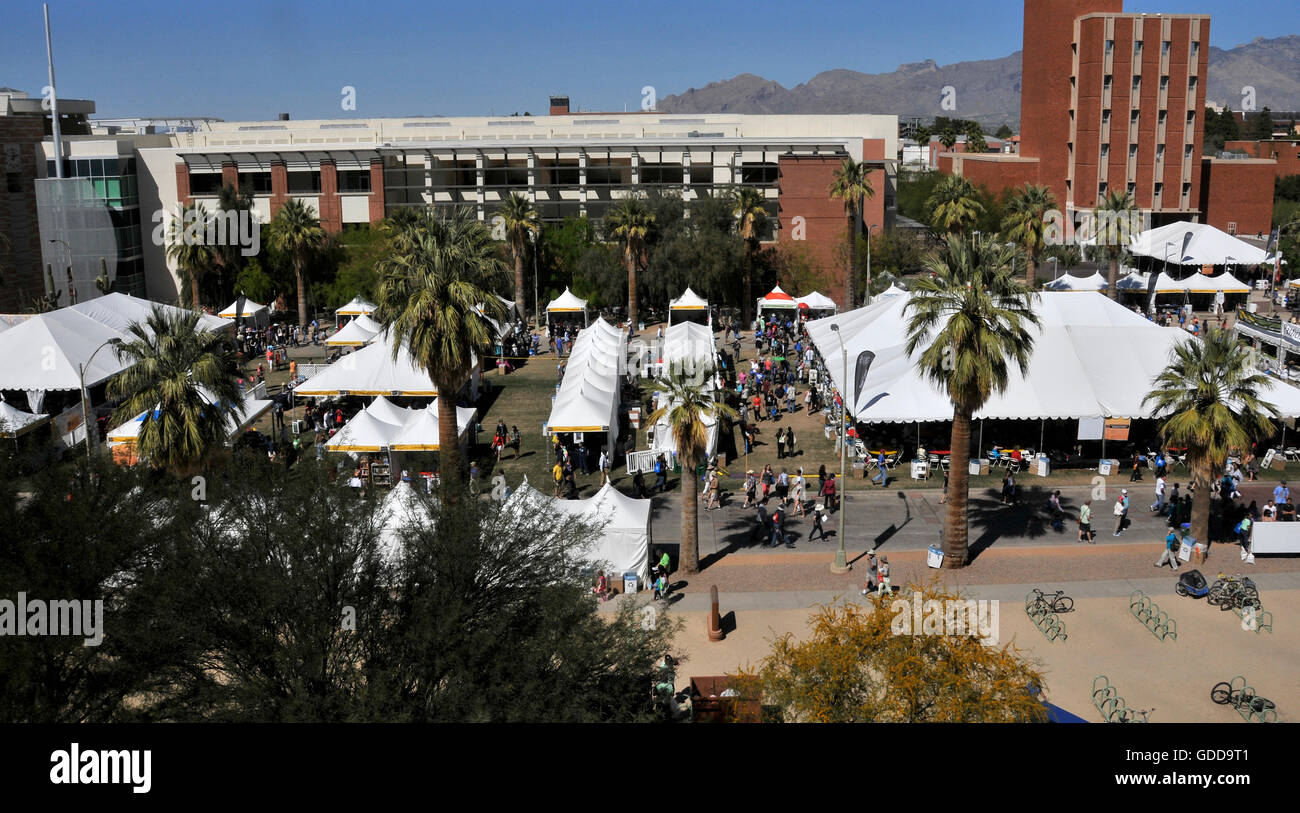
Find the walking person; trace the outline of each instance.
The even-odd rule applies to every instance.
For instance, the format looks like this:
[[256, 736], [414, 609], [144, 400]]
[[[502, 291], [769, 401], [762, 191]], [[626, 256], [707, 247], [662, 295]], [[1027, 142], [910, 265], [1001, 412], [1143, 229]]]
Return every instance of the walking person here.
[[838, 503], [835, 476], [832, 472], [824, 482], [819, 496], [824, 498], [827, 509], [833, 511], [838, 510]]
[[786, 432], [786, 446], [785, 457], [795, 457], [795, 434], [793, 428], [789, 427]]
[[879, 480], [882, 487], [887, 487], [888, 478], [887, 469], [887, 459], [883, 448], [878, 454], [876, 464], [878, 471], [876, 475], [871, 478], [873, 483]]
[[785, 455], [785, 448], [786, 440], [784, 428], [779, 428], [776, 435], [777, 455], [777, 459], [783, 459]]
[[517, 426], [512, 425], [509, 436], [509, 444], [514, 452], [514, 457], [517, 461], [519, 457], [521, 445], [521, 435], [517, 427]]
[[607, 450], [602, 447], [598, 462], [598, 466], [601, 477], [600, 481], [602, 486], [609, 482], [609, 458]]
[[879, 588], [879, 595], [886, 597], [892, 595], [892, 592], [890, 583], [891, 579], [890, 574], [891, 570], [887, 556], [882, 555], [878, 566]]
[[1119, 537], [1125, 529], [1129, 506], [1128, 489], [1122, 489], [1113, 508], [1113, 514], [1116, 518], [1116, 527], [1113, 536]]
[[754, 469], [747, 470], [744, 484], [745, 496], [745, 502], [742, 507], [745, 508], [750, 508], [757, 504], [756, 496], [757, 484], [757, 479]]
[[813, 516], [814, 522], [808, 537], [808, 541], [812, 542], [815, 534], [817, 539], [824, 539], [828, 537], [825, 527], [827, 515], [822, 511], [822, 506], [819, 504], [814, 507]]
[[762, 500], [766, 501], [770, 496], [772, 488], [775, 483], [775, 477], [770, 464], [765, 464], [760, 480], [762, 487]]
[[1091, 544], [1094, 543], [1094, 535], [1091, 526], [1091, 517], [1092, 513], [1091, 500], [1086, 500], [1080, 508], [1078, 538], [1078, 542]]
[[794, 549], [795, 545], [791, 542], [786, 534], [785, 529], [786, 512], [784, 507], [778, 505], [777, 509], [773, 512], [771, 519], [772, 529], [771, 546], [775, 547], [779, 544], [783, 543], [787, 549]]
[[861, 592], [862, 595], [866, 596], [875, 591], [879, 582], [879, 571], [874, 551], [867, 551], [868, 563], [864, 579], [864, 586]]
[[794, 504], [798, 516], [805, 516], [806, 485], [802, 467], [799, 467], [791, 483], [791, 498]]
[[711, 510], [715, 508], [720, 508], [719, 501], [719, 493], [718, 476], [716, 470], [712, 470], [706, 475], [707, 479], [704, 490], [701, 496], [705, 501], [705, 510]]
[[656, 480], [652, 490], [653, 493], [663, 493], [666, 489], [667, 476], [666, 471], [667, 466], [663, 455], [661, 454], [656, 459], [654, 465], [654, 471], [656, 475]]
[[1166, 479], [1162, 474], [1157, 476], [1155, 486], [1155, 501], [1151, 507], [1152, 512], [1159, 514], [1165, 513]]
[[776, 490], [780, 505], [785, 506], [788, 499], [790, 479], [786, 469], [783, 468], [781, 472], [776, 479]]
[[1178, 535], [1174, 529], [1170, 529], [1165, 539], [1162, 552], [1160, 557], [1155, 564], [1155, 567], [1159, 568], [1168, 563], [1175, 572], [1179, 569], [1178, 558], [1178, 551], [1181, 545]]

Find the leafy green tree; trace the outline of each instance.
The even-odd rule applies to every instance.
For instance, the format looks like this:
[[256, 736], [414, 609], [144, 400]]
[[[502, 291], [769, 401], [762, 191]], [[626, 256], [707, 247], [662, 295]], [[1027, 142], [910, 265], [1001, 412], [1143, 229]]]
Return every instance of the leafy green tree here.
[[1039, 259], [1045, 246], [1046, 217], [1057, 208], [1057, 202], [1049, 187], [1027, 183], [1012, 194], [1006, 208], [1006, 216], [1002, 224], [1002, 228], [1007, 238], [1021, 246], [1027, 259], [1026, 285], [1032, 289], [1037, 285], [1037, 271]]
[[995, 133], [995, 137], [1004, 140], [1009, 139], [1015, 135], [1014, 131], [1008, 124], [1004, 124], [999, 127]]
[[1248, 136], [1254, 140], [1272, 140], [1274, 130], [1272, 113], [1269, 107], [1265, 105], [1260, 112], [1248, 118]]
[[[911, 592], [919, 593], [942, 608], [950, 602], [965, 602], [974, 610], [977, 603], [936, 585], [909, 585], [896, 601], [874, 599], [864, 606], [849, 602], [820, 606], [814, 611], [809, 638], [800, 641], [788, 633], [777, 640], [757, 668], [743, 671], [731, 681], [743, 697], [761, 696], [764, 705], [778, 709], [782, 721], [805, 723], [932, 722], [1046, 722], [1046, 708], [1033, 693], [1044, 686], [1044, 676], [1010, 643], [988, 646], [980, 636], [978, 615], [969, 634], [907, 634], [899, 620], [912, 622]], [[935, 612], [931, 604], [926, 618]]]
[[947, 393], [954, 409], [951, 436], [950, 494], [943, 538], [944, 568], [963, 568], [968, 562], [968, 472], [972, 416], [995, 394], [1006, 390], [1012, 363], [1025, 372], [1035, 343], [1030, 328], [1040, 323], [1030, 292], [1014, 278], [1012, 263], [1019, 250], [988, 234], [967, 240], [951, 234], [944, 246], [925, 263], [933, 278], [922, 276], [913, 281], [907, 307], [908, 354], [917, 354], [917, 371]]
[[1156, 378], [1145, 400], [1162, 419], [1160, 434], [1164, 444], [1185, 447], [1190, 474], [1197, 486], [1194, 494], [1190, 528], [1193, 537], [1208, 541], [1212, 493], [1229, 455], [1248, 450], [1253, 442], [1270, 436], [1274, 429], [1272, 421], [1280, 416], [1276, 407], [1260, 397], [1260, 390], [1268, 385], [1269, 378], [1254, 367], [1249, 352], [1230, 331], [1213, 329], [1206, 332], [1204, 340], [1188, 339], [1178, 344], [1168, 365]]
[[139, 455], [153, 465], [184, 474], [206, 465], [216, 450], [223, 448], [228, 438], [227, 421], [237, 416], [244, 400], [236, 381], [240, 371], [237, 350], [228, 335], [199, 329], [200, 313], [167, 314], [156, 307], [143, 323], [132, 323], [127, 330], [130, 340], [114, 339], [110, 344], [119, 359], [130, 365], [108, 383], [108, 397], [120, 401], [112, 417], [117, 426], [145, 413], [136, 441]]
[[1108, 295], [1117, 302], [1119, 297], [1118, 285], [1120, 261], [1131, 237], [1135, 236], [1132, 227], [1133, 214], [1137, 211], [1132, 195], [1125, 190], [1109, 190], [1095, 210], [1094, 216], [1099, 224], [1096, 236], [1097, 243], [1103, 250], [1109, 262], [1108, 285]]
[[851, 158], [844, 158], [840, 168], [836, 170], [829, 190], [830, 198], [844, 202], [847, 225], [846, 239], [850, 247], [846, 272], [845, 308], [850, 309], [857, 307], [856, 276], [856, 239], [861, 233], [865, 200], [874, 198], [875, 193], [870, 177], [873, 169], [864, 162], [858, 162]]
[[941, 143], [946, 151], [951, 151], [958, 141], [958, 131], [950, 125], [941, 129], [939, 139]]
[[211, 218], [202, 202], [194, 202], [185, 206], [180, 217], [173, 217], [168, 225], [165, 254], [169, 260], [176, 263], [183, 285], [188, 283], [190, 291], [190, 304], [196, 311], [201, 307], [200, 280], [214, 267], [216, 260], [215, 249], [204, 242], [207, 225]]
[[678, 461], [682, 468], [682, 492], [681, 539], [679, 565], [684, 573], [693, 574], [699, 571], [698, 540], [698, 501], [693, 474], [704, 459], [707, 449], [707, 419], [717, 422], [721, 431], [723, 420], [733, 420], [738, 416], [733, 408], [714, 400], [712, 382], [716, 372], [711, 365], [689, 365], [675, 360], [664, 374], [655, 379], [650, 387], [660, 395], [661, 406], [647, 418], [652, 427], [664, 420], [671, 432]]
[[931, 212], [926, 204], [936, 187], [945, 176], [941, 173], [932, 171], [900, 171], [897, 180], [897, 203], [899, 215], [921, 223], [929, 223]]
[[503, 219], [503, 225], [514, 263], [514, 295], [516, 304], [522, 314], [526, 311], [526, 302], [524, 290], [524, 264], [529, 245], [541, 230], [540, 216], [536, 208], [526, 196], [512, 191], [502, 202], [497, 212]]
[[937, 184], [926, 203], [927, 209], [931, 212], [929, 221], [935, 229], [950, 234], [961, 235], [974, 224], [987, 208], [979, 201], [979, 192], [965, 176], [945, 175]]
[[405, 343], [419, 366], [429, 374], [440, 394], [439, 431], [441, 482], [457, 496], [463, 475], [455, 406], [456, 396], [473, 371], [475, 355], [484, 357], [496, 338], [485, 316], [499, 321], [505, 317], [505, 309], [493, 292], [495, 285], [504, 281], [505, 266], [498, 256], [489, 226], [474, 219], [469, 210], [461, 208], [451, 213], [426, 214], [424, 223], [414, 227], [394, 241], [394, 252], [380, 263], [376, 318], [392, 329], [394, 359]]
[[966, 152], [973, 154], [980, 154], [988, 152], [988, 146], [981, 127], [977, 123], [971, 122], [965, 131], [966, 139]]
[[621, 197], [607, 212], [604, 219], [604, 229], [608, 238], [620, 246], [627, 272], [628, 300], [628, 321], [631, 330], [635, 330], [638, 322], [637, 270], [646, 264], [646, 245], [653, 237], [658, 221], [644, 199], [638, 196]]
[[767, 222], [766, 198], [758, 188], [742, 186], [734, 190], [731, 199], [733, 211], [737, 219], [737, 230], [746, 247], [742, 310], [744, 322], [748, 326], [753, 320], [754, 295], [753, 288], [753, 272], [760, 245], [760, 240]]
[[298, 198], [289, 198], [272, 219], [270, 233], [270, 248], [290, 259], [294, 270], [296, 288], [299, 326], [305, 327], [309, 321], [307, 307], [307, 287], [305, 277], [305, 269], [310, 258], [325, 246], [326, 236], [313, 209]]

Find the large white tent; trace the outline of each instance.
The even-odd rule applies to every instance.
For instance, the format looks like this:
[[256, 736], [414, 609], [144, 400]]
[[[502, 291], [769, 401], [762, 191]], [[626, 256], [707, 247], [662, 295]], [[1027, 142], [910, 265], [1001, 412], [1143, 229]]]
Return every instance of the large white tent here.
[[335, 311], [336, 315], [336, 322], [338, 316], [354, 316], [367, 315], [371, 314], [375, 311], [377, 306], [365, 300], [358, 295], [349, 302]]
[[[227, 445], [236, 440], [241, 432], [269, 410], [272, 405], [272, 400], [245, 398], [241, 403], [234, 405], [234, 412], [226, 414], [225, 423]], [[136, 444], [144, 422], [150, 417], [151, 413], [146, 410], [125, 423], [108, 431], [106, 439], [110, 448], [123, 444]], [[216, 403], [216, 396], [206, 388], [200, 387], [200, 394], [209, 403]]]
[[411, 483], [399, 479], [390, 490], [376, 512], [375, 520], [378, 531], [378, 551], [382, 559], [389, 564], [394, 564], [399, 560], [401, 548], [401, 536], [403, 529], [430, 521], [430, 512], [427, 504]]
[[1180, 265], [1255, 265], [1268, 261], [1267, 252], [1207, 224], [1181, 221], [1143, 232], [1133, 237], [1129, 247], [1130, 253]]
[[669, 312], [669, 325], [673, 323], [673, 316], [681, 317], [691, 314], [703, 314], [711, 320], [708, 302], [688, 287], [679, 298], [670, 301]]
[[[1163, 328], [1102, 295], [1051, 293], [1035, 294], [1034, 308], [1041, 321], [1040, 328], [1030, 328], [1036, 343], [1025, 375], [1012, 364], [1006, 391], [993, 397], [973, 417], [999, 419], [1064, 419], [1109, 417], [1151, 418], [1154, 410], [1143, 402], [1154, 379], [1170, 361], [1172, 349], [1180, 342], [1199, 340], [1178, 328]], [[915, 354], [907, 354], [908, 299], [895, 299], [808, 324], [808, 332], [821, 353], [828, 358], [840, 358], [840, 346], [830, 326], [839, 324], [850, 359], [850, 375], [861, 352], [870, 351], [876, 354], [860, 388], [850, 393], [851, 413], [860, 421], [871, 423], [951, 420], [953, 407], [945, 394], [916, 371], [916, 359], [927, 343], [923, 341]], [[1286, 417], [1300, 416], [1300, 390], [1278, 382], [1260, 393]], [[839, 391], [846, 392], [840, 364], [828, 364], [830, 374]]]
[[554, 400], [548, 421], [548, 429], [552, 432], [607, 432], [609, 448], [613, 450], [618, 428], [618, 414], [621, 400], [620, 379], [626, 368], [626, 334], [598, 318], [592, 325], [579, 332], [567, 361], [564, 377]]
[[[687, 372], [706, 369], [716, 370], [716, 351], [712, 331], [707, 327], [695, 323], [683, 322], [671, 326], [667, 329], [661, 354], [662, 362], [659, 366], [661, 371], [668, 370], [675, 364], [683, 364]], [[656, 424], [652, 449], [657, 452], [676, 452], [675, 436], [666, 417]], [[707, 436], [706, 457], [712, 457], [716, 453], [718, 438], [718, 422], [715, 416], [709, 415], [703, 418]], [[712, 394], [716, 389], [716, 373], [711, 373], [704, 383], [704, 389]]]
[[838, 307], [834, 301], [829, 297], [816, 291], [814, 291], [804, 296], [798, 297], [795, 300], [797, 306], [804, 306], [809, 310], [822, 310], [837, 311]]
[[633, 498], [623, 494], [607, 482], [593, 497], [582, 500], [557, 500], [544, 496], [529, 484], [526, 479], [507, 501], [505, 510], [529, 513], [550, 510], [559, 515], [577, 517], [601, 529], [593, 546], [585, 554], [589, 561], [604, 563], [612, 582], [628, 572], [636, 572], [643, 583], [649, 580], [649, 557], [651, 500]]
[[1044, 285], [1045, 290], [1058, 291], [1101, 291], [1108, 288], [1108, 282], [1098, 271], [1088, 277], [1080, 277], [1066, 274]]
[[[155, 309], [172, 316], [193, 314], [190, 310], [114, 292], [63, 309], [79, 312], [115, 330], [126, 333], [132, 323], [144, 323]], [[215, 332], [234, 326], [231, 320], [207, 314], [200, 314], [197, 327], [204, 332]]]
[[406, 344], [402, 344], [395, 361], [392, 352], [394, 339], [391, 331], [383, 331], [368, 345], [339, 359], [295, 388], [295, 395], [310, 397], [358, 395], [431, 396], [438, 394], [436, 386], [428, 375], [417, 365]]
[[0, 436], [9, 437], [15, 437], [35, 429], [49, 421], [49, 416], [22, 411], [14, 407], [0, 398]]
[[327, 346], [361, 346], [369, 343], [384, 330], [384, 326], [367, 315], [359, 315], [324, 341]]
[[560, 313], [582, 313], [586, 325], [587, 313], [587, 301], [579, 298], [566, 287], [561, 295], [548, 303], [547, 308], [548, 315]]
[[1188, 293], [1213, 293], [1222, 292], [1228, 294], [1250, 294], [1251, 287], [1228, 272], [1213, 276], [1208, 276], [1201, 274], [1195, 274], [1180, 282]]
[[779, 285], [758, 301], [758, 308], [759, 312], [766, 310], [792, 310], [798, 308], [794, 297], [782, 290]]
[[240, 317], [247, 318], [264, 318], [268, 313], [267, 306], [246, 299], [241, 310], [238, 299], [225, 309], [219, 312], [220, 317], [228, 319], [235, 319]]
[[890, 287], [875, 297], [876, 300], [894, 298], [907, 295], [908, 291], [900, 287], [895, 283], [891, 282]]
[[92, 387], [119, 373], [129, 365], [119, 360], [111, 347], [101, 347], [113, 339], [131, 340], [126, 334], [72, 308], [64, 308], [35, 316], [0, 334], [0, 390], [76, 390], [80, 388], [79, 367], [85, 364], [85, 386]]
[[[414, 410], [410, 418], [400, 429], [392, 439], [391, 450], [399, 452], [428, 451], [440, 451], [439, 422], [440, 398], [435, 400], [425, 409]], [[462, 440], [473, 425], [477, 410], [467, 407], [456, 407], [457, 437]]]

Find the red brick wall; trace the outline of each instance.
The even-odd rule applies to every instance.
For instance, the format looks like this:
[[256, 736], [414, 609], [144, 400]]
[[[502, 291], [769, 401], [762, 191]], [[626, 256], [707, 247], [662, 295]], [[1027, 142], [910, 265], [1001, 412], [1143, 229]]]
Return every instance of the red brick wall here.
[[1203, 213], [1201, 221], [1228, 232], [1229, 222], [1235, 222], [1237, 235], [1269, 234], [1272, 226], [1275, 167], [1271, 162], [1239, 160], [1213, 160], [1205, 157], [1202, 162], [1201, 174], [1203, 191], [1198, 202]]
[[189, 171], [185, 162], [181, 161], [176, 163], [175, 167], [177, 194], [177, 199], [182, 206], [187, 206], [192, 202]]
[[[795, 217], [802, 218], [804, 240], [817, 267], [828, 279], [834, 281], [832, 290], [826, 293], [841, 306], [845, 307], [845, 270], [836, 253], [848, 230], [843, 202], [829, 198], [829, 189], [836, 171], [843, 159], [831, 156], [780, 156], [779, 161], [779, 228], [777, 232], [779, 244], [791, 241], [796, 230]], [[874, 217], [883, 224], [883, 179], [877, 182], [878, 174], [873, 174], [877, 193], [874, 199], [867, 201], [867, 223]]]
[[238, 179], [238, 166], [233, 162], [223, 162], [221, 167], [222, 183], [223, 186], [231, 186], [237, 189], [239, 184]]
[[[8, 238], [9, 250], [0, 255], [0, 264], [5, 270], [4, 284], [0, 286], [0, 312], [23, 312], [30, 306], [31, 300], [45, 294], [34, 180], [45, 172], [41, 168], [45, 160], [40, 144], [44, 137], [42, 119], [36, 116], [0, 116], [0, 146], [14, 144], [18, 147], [19, 164], [15, 172], [9, 166], [0, 148], [0, 233]], [[9, 193], [10, 174], [15, 175], [18, 191]]]
[[1244, 152], [1255, 158], [1276, 160], [1276, 177], [1285, 177], [1300, 174], [1300, 141], [1293, 142], [1279, 141], [1226, 141], [1224, 151]]
[[336, 164], [331, 160], [321, 160], [319, 165], [321, 176], [321, 193], [319, 197], [319, 217], [322, 228], [330, 232], [340, 232], [342, 228], [342, 220], [341, 201], [338, 194], [338, 185]]
[[276, 162], [271, 164], [271, 181], [270, 214], [272, 218], [277, 214], [279, 210], [289, 199], [288, 189], [287, 168], [285, 164], [280, 162]]
[[[1038, 184], [1039, 162], [1035, 160], [982, 160], [972, 157], [958, 156], [955, 160], [957, 169], [953, 170], [954, 158], [940, 158], [941, 163], [947, 161], [949, 173], [954, 171], [968, 179], [977, 186], [982, 187], [995, 196], [1000, 195], [1003, 189], [1019, 187], [1027, 183]], [[1058, 205], [1063, 206], [1063, 202], [1058, 197]]]
[[385, 216], [384, 183], [383, 163], [382, 159], [376, 158], [371, 160], [370, 171], [371, 191], [369, 197], [369, 221], [373, 224], [382, 221]]

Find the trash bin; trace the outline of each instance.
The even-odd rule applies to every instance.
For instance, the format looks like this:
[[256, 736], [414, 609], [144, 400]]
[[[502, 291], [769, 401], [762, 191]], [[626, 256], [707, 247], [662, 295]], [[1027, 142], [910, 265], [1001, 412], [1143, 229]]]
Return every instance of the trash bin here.
[[1098, 474], [1102, 476], [1111, 476], [1118, 468], [1118, 461], [1111, 459], [1100, 459], [1098, 467]]
[[639, 579], [638, 574], [634, 571], [629, 571], [624, 574], [623, 579], [623, 592], [629, 594], [634, 594], [638, 592]]
[[970, 475], [985, 475], [989, 473], [990, 469], [990, 465], [988, 459], [973, 459], [969, 461], [969, 467], [968, 471]]
[[1044, 455], [1039, 455], [1035, 462], [1035, 467], [1037, 476], [1046, 477], [1050, 475], [1050, 460]]
[[928, 548], [927, 555], [927, 565], [931, 568], [941, 568], [944, 554], [940, 547], [936, 545], [932, 545]]

